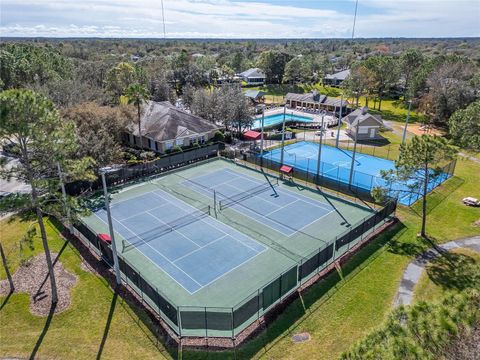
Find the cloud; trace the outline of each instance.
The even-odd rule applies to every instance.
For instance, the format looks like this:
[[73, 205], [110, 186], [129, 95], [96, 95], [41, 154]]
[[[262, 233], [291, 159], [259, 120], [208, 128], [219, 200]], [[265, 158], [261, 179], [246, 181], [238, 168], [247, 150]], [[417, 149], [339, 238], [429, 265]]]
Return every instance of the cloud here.
[[[274, 1], [190, 0], [164, 0], [167, 36], [173, 38], [183, 37], [250, 38], [277, 38], [350, 37], [353, 19], [353, 0], [323, 3], [319, 1], [303, 3], [303, 7], [296, 6], [294, 2]], [[80, 2], [72, 0], [2, 0], [0, 35], [5, 36], [39, 36], [76, 37], [87, 36], [110, 37], [163, 37], [162, 10], [160, 0], [84, 0]], [[478, 0], [437, 1], [429, 0], [359, 0], [359, 7], [356, 34], [362, 37], [400, 36], [409, 37], [462, 36], [475, 36], [480, 34], [478, 27], [480, 8]]]

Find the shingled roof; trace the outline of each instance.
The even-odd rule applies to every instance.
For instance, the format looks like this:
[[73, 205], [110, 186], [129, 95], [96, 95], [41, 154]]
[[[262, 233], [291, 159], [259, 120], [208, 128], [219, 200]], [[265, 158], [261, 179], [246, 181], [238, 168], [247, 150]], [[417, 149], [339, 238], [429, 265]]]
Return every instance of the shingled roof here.
[[257, 68], [251, 68], [239, 74], [241, 76], [247, 78], [264, 78], [265, 76], [265, 75], [261, 69]]
[[357, 109], [345, 117], [342, 121], [343, 121], [353, 126], [355, 126], [360, 123], [362, 123], [366, 120], [368, 119], [372, 119], [376, 121], [380, 126], [384, 126], [382, 118], [378, 115], [374, 115], [368, 112], [368, 107], [364, 107]]
[[301, 102], [327, 105], [330, 106], [340, 107], [342, 103], [345, 107], [349, 103], [345, 100], [341, 101], [341, 99], [336, 98], [328, 97], [322, 94], [315, 92], [310, 92], [302, 94], [294, 93], [287, 93], [284, 100], [288, 101], [291, 100]]
[[[141, 114], [141, 122], [142, 136], [160, 142], [197, 134], [203, 134], [218, 129], [218, 126], [200, 117], [188, 113], [177, 108], [167, 101], [161, 102], [148, 101], [143, 106]], [[138, 137], [138, 123], [135, 121], [129, 125], [130, 133]]]

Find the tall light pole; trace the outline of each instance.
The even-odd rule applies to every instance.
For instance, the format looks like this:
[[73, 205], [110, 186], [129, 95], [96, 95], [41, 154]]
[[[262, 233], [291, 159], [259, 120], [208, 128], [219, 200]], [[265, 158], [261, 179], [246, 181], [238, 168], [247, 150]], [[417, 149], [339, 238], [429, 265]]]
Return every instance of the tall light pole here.
[[321, 165], [321, 159], [322, 145], [322, 141], [324, 129], [324, 121], [325, 111], [322, 111], [322, 116], [320, 132], [319, 146], [317, 164], [317, 174], [316, 172], [317, 179], [317, 183], [319, 183], [320, 176], [321, 170], [320, 171]]
[[261, 126], [261, 138], [260, 149], [260, 153], [261, 159], [263, 159], [263, 155], [264, 137], [264, 121], [265, 107], [262, 107], [262, 111]]
[[111, 240], [111, 246], [113, 255], [114, 265], [114, 269], [116, 280], [117, 285], [121, 285], [121, 278], [117, 251], [111, 214], [110, 207], [109, 197], [107, 187], [105, 175], [108, 171], [107, 167], [100, 169], [103, 187], [104, 192], [105, 206], [107, 214], [108, 223]]
[[285, 135], [285, 131], [286, 113], [286, 104], [284, 105], [283, 118], [282, 130], [281, 147], [281, 160], [280, 162], [282, 167], [284, 164], [284, 149]]
[[349, 180], [349, 184], [348, 186], [351, 191], [351, 187], [353, 179], [354, 168], [356, 153], [357, 141], [358, 137], [359, 123], [357, 123], [355, 134], [355, 139], [353, 152], [351, 166]]
[[410, 99], [408, 102], [409, 104], [408, 111], [404, 128], [402, 140], [402, 144], [404, 144], [406, 139], [406, 134], [409, 120], [411, 108], [412, 102]]
[[338, 122], [337, 134], [336, 141], [336, 146], [338, 149], [339, 145], [339, 141], [340, 131], [342, 123], [342, 119], [343, 101], [343, 94], [342, 92], [341, 99], [340, 110]]
[[355, 29], [357, 13], [358, 5], [358, 0], [356, 0], [355, 10], [354, 17], [353, 25], [352, 30], [352, 40], [354, 39]]

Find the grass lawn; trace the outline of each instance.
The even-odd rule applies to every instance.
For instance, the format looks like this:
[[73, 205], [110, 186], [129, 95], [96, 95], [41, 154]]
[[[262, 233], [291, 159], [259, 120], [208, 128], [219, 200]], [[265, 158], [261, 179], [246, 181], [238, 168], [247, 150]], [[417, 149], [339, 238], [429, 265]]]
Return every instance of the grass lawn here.
[[435, 301], [443, 297], [448, 293], [461, 291], [468, 287], [476, 288], [480, 287], [480, 253], [464, 248], [452, 250], [449, 257], [439, 257], [435, 259], [427, 266], [414, 290], [414, 301]]
[[[69, 309], [53, 317], [37, 353], [38, 358], [85, 359], [93, 359], [101, 352], [103, 358], [128, 359], [136, 358], [149, 359], [170, 357], [163, 346], [157, 342], [155, 336], [146, 325], [149, 321], [145, 314], [129, 305], [120, 296], [116, 298], [104, 279], [81, 269], [81, 259], [75, 248], [68, 243], [61, 254], [60, 260], [67, 270], [77, 275], [78, 281], [72, 292], [72, 303]], [[45, 328], [46, 318], [32, 315], [29, 311], [29, 296], [25, 294], [14, 294], [9, 298], [0, 298], [0, 357], [17, 357], [28, 358]], [[29, 225], [31, 221], [23, 222], [17, 219], [13, 221], [3, 220], [0, 224], [2, 231], [2, 243], [13, 271], [18, 267], [20, 260], [19, 252], [15, 245], [22, 233]], [[51, 252], [60, 252], [65, 243], [53, 225], [47, 220], [46, 224]], [[39, 236], [34, 236], [34, 250], [29, 250], [27, 255], [36, 255], [44, 251]], [[106, 327], [110, 311], [112, 311], [110, 327]], [[2, 266], [1, 279], [6, 277]], [[100, 346], [105, 335], [104, 347]]]
[[[429, 246], [415, 236], [420, 228], [419, 206], [411, 208], [400, 206], [397, 214], [401, 222], [363, 249], [346, 264], [340, 274], [335, 273], [311, 288], [302, 298], [295, 301], [259, 336], [235, 351], [212, 352], [184, 350], [181, 359], [242, 359], [253, 358], [276, 359], [333, 359], [370, 331], [380, 325], [390, 309], [403, 271], [409, 261]], [[73, 303], [70, 309], [54, 317], [39, 349], [39, 356], [47, 358], [67, 358], [90, 359], [97, 355], [104, 336], [113, 295], [103, 279], [82, 270], [78, 254], [72, 246], [67, 245], [60, 258], [65, 267], [79, 277], [79, 281], [73, 291]], [[441, 242], [479, 234], [479, 228], [472, 223], [480, 218], [480, 209], [465, 207], [460, 201], [463, 197], [478, 193], [478, 183], [480, 179], [480, 165], [469, 160], [459, 160], [455, 177], [436, 189], [430, 196], [428, 232], [435, 241]], [[107, 334], [103, 354], [104, 359], [177, 357], [175, 353], [156, 342], [155, 336], [147, 326], [148, 320], [141, 321], [145, 316], [118, 298], [114, 308], [112, 321]], [[0, 356], [29, 356], [45, 324], [45, 319], [29, 315], [27, 296], [14, 294], [0, 311], [0, 330], [2, 337], [0, 344]], [[5, 248], [12, 249], [15, 242], [28, 225], [17, 222], [9, 224], [2, 222], [1, 226], [7, 235], [1, 235]], [[52, 251], [59, 252], [63, 244], [54, 227], [49, 223], [48, 230]], [[292, 344], [291, 334], [308, 330], [312, 337], [311, 341], [301, 344]], [[14, 268], [18, 255], [11, 249], [7, 253]], [[42, 251], [40, 242], [36, 237], [34, 254]]]

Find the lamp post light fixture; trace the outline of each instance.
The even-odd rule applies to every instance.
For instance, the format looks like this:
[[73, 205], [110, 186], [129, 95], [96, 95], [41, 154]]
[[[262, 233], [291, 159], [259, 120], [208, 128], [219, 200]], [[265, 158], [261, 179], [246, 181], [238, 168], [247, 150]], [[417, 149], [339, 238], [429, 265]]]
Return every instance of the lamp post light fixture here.
[[322, 116], [321, 125], [319, 133], [320, 138], [319, 141], [319, 146], [317, 164], [317, 173], [316, 171], [317, 185], [319, 182], [321, 170], [320, 168], [321, 166], [321, 159], [322, 145], [322, 141], [323, 135], [325, 131], [324, 126], [324, 119], [326, 112], [325, 110], [322, 110]]
[[121, 277], [120, 273], [118, 257], [116, 245], [113, 225], [110, 208], [110, 204], [105, 175], [113, 169], [106, 167], [99, 170], [101, 175], [104, 194], [105, 208], [106, 208], [109, 230], [111, 241], [111, 246], [113, 255], [114, 265], [114, 269], [116, 280], [117, 285], [121, 285]]
[[402, 139], [402, 144], [404, 144], [406, 139], [406, 134], [409, 121], [410, 114], [411, 110], [412, 101], [410, 99], [408, 102], [409, 104], [408, 111], [404, 128]]

